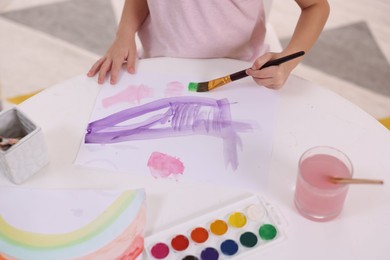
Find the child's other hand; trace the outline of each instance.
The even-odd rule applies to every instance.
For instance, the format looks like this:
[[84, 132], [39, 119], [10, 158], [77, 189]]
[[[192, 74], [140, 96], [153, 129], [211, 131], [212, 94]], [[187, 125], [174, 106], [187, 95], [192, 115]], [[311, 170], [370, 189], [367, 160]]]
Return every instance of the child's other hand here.
[[110, 84], [116, 84], [118, 80], [119, 73], [123, 63], [127, 62], [126, 68], [129, 73], [135, 73], [135, 63], [137, 55], [135, 40], [133, 39], [125, 39], [117, 38], [113, 43], [104, 56], [97, 61], [90, 69], [87, 74], [87, 76], [92, 77], [98, 74], [98, 84], [103, 84], [107, 75], [111, 73], [110, 78]]
[[284, 84], [293, 68], [288, 63], [284, 63], [277, 66], [272, 66], [259, 70], [261, 67], [263, 65], [270, 60], [273, 60], [283, 56], [283, 53], [273, 53], [269, 52], [257, 58], [250, 69], [246, 70], [246, 73], [250, 76], [252, 76], [255, 82], [259, 85], [264, 86], [271, 89], [280, 89]]

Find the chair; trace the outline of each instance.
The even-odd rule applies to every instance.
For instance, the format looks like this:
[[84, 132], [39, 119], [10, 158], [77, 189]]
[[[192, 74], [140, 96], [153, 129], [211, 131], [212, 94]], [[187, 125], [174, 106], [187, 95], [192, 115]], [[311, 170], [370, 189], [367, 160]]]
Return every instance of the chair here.
[[390, 130], [390, 117], [385, 118], [379, 119], [379, 122], [385, 126], [386, 128]]

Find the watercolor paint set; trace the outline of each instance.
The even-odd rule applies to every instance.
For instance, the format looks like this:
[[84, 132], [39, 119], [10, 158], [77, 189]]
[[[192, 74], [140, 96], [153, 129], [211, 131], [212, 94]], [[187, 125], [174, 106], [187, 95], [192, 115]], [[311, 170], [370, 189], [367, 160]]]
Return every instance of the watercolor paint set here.
[[145, 238], [145, 248], [144, 259], [162, 259], [166, 260], [181, 259], [185, 260], [200, 259], [204, 260], [225, 259], [244, 259], [253, 253], [257, 253], [262, 250], [283, 240], [285, 236], [283, 229], [284, 224], [283, 219], [278, 210], [274, 206], [257, 196], [251, 196], [193, 219], [187, 222], [179, 224], [158, 233], [153, 234]]

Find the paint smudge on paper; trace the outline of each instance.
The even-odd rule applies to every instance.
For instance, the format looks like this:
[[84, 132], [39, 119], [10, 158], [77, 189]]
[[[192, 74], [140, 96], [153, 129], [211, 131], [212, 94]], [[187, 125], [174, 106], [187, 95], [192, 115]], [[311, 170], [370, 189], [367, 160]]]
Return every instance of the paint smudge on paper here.
[[184, 164], [177, 158], [163, 153], [157, 152], [153, 152], [150, 157], [148, 161], [147, 165], [150, 169], [152, 176], [156, 178], [165, 178], [171, 176], [175, 177], [177, 180], [177, 176], [178, 176], [184, 172]]
[[[181, 96], [161, 99], [145, 104], [118, 112], [96, 121], [89, 123], [85, 137], [85, 143], [113, 143], [137, 140], [143, 140], [163, 138], [169, 138], [177, 136], [204, 135], [217, 137], [223, 139], [223, 146], [225, 162], [226, 166], [231, 165], [232, 169], [236, 170], [238, 166], [238, 162], [237, 147], [241, 147], [242, 144], [237, 132], [241, 132], [252, 131], [255, 127], [248, 123], [232, 121], [229, 101], [226, 99], [217, 100], [212, 98], [189, 96]], [[132, 125], [130, 120], [137, 120], [137, 118], [150, 114], [149, 118], [144, 119], [142, 122], [135, 121]]]
[[184, 84], [178, 81], [172, 81], [167, 84], [165, 90], [165, 97], [182, 96], [184, 92], [185, 88]]
[[135, 103], [140, 104], [142, 99], [149, 98], [153, 96], [153, 89], [145, 85], [141, 84], [139, 85], [130, 85], [124, 90], [112, 96], [107, 97], [102, 100], [102, 105], [106, 108], [119, 103], [131, 103], [129, 104]]

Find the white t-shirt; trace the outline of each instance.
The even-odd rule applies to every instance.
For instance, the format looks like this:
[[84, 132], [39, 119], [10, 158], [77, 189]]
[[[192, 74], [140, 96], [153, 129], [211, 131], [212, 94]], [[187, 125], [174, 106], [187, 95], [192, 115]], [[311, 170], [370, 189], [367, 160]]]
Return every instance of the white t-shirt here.
[[143, 49], [141, 58], [146, 58], [163, 56], [189, 58], [230, 58], [249, 61], [252, 61], [269, 49], [264, 43], [265, 31], [265, 18], [263, 4], [262, 0], [148, 0], [149, 14], [138, 33]]

